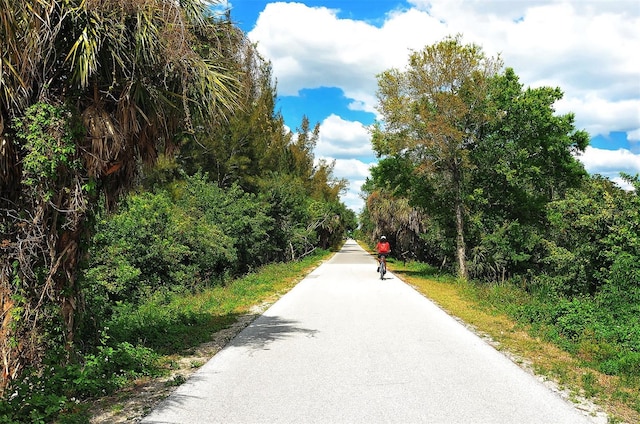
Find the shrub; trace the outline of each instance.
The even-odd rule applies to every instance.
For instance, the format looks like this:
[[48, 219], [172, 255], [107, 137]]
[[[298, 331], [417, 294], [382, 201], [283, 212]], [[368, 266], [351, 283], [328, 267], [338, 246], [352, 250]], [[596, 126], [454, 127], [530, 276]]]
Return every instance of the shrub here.
[[156, 194], [146, 193], [129, 197], [121, 212], [99, 222], [97, 233], [90, 249], [89, 262], [82, 279], [89, 314], [84, 321], [86, 330], [95, 337], [103, 322], [111, 317], [118, 302], [123, 302], [137, 305], [154, 293], [194, 291], [206, 286], [222, 281], [235, 266], [237, 257], [233, 238], [225, 235], [219, 227], [174, 204], [166, 192]]
[[240, 187], [236, 185], [224, 190], [208, 182], [204, 176], [198, 174], [185, 180], [177, 202], [181, 208], [207, 225], [217, 228], [226, 236], [230, 238], [229, 246], [235, 253], [236, 259], [230, 268], [235, 276], [250, 269], [267, 263], [271, 257], [271, 250], [283, 248], [273, 243], [270, 236], [274, 220], [266, 214], [266, 204], [260, 201], [256, 196], [244, 192]]
[[[81, 401], [97, 396], [111, 393], [133, 379], [143, 376], [160, 375], [163, 371], [159, 365], [158, 355], [149, 349], [125, 343], [118, 343], [112, 346], [101, 345], [95, 353], [84, 356], [78, 363], [61, 366], [52, 363], [54, 358], [49, 358], [50, 363], [40, 371], [33, 369], [26, 369], [19, 381], [14, 381], [7, 389], [8, 396], [0, 402], [0, 423], [48, 423], [52, 422], [79, 423], [87, 423], [86, 407]], [[59, 420], [64, 416], [64, 421]]]
[[156, 376], [161, 374], [161, 369], [158, 362], [160, 356], [152, 350], [141, 346], [134, 346], [128, 342], [119, 342], [113, 346], [99, 346], [95, 354], [89, 354], [84, 357], [84, 364], [80, 367], [73, 381], [76, 395], [85, 398], [106, 394], [125, 386], [128, 381], [144, 376]]

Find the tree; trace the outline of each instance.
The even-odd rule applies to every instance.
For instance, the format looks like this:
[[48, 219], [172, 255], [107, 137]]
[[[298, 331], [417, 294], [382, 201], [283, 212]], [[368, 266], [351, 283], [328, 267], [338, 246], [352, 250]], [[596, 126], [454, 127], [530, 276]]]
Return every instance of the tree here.
[[[158, 152], [175, 153], [177, 134], [193, 132], [197, 125], [216, 124], [224, 113], [234, 107], [237, 76], [226, 65], [216, 37], [225, 33], [230, 24], [211, 19], [206, 4], [200, 0], [99, 1], [95, 0], [0, 0], [0, 62], [0, 226], [2, 233], [0, 248], [0, 296], [4, 315], [0, 333], [4, 368], [1, 387], [18, 375], [24, 364], [37, 365], [45, 353], [44, 327], [61, 317], [61, 330], [68, 355], [74, 342], [75, 314], [81, 306], [76, 273], [90, 228], [87, 224], [101, 192], [108, 208], [112, 209], [120, 195], [133, 184], [142, 162], [153, 163]], [[209, 42], [209, 54], [205, 57], [193, 47], [202, 47], [205, 40]]]
[[482, 141], [475, 146], [470, 155], [474, 168], [471, 178], [473, 194], [470, 206], [473, 217], [473, 225], [468, 232], [473, 239], [474, 249], [470, 256], [475, 275], [495, 279], [540, 268], [540, 260], [543, 255], [542, 239], [546, 233], [547, 225], [546, 209], [549, 202], [563, 198], [570, 188], [579, 187], [587, 176], [585, 169], [575, 156], [584, 150], [589, 141], [588, 133], [575, 130], [573, 114], [556, 115], [553, 105], [563, 97], [560, 88], [542, 87], [524, 89], [513, 69], [507, 68], [504, 73], [496, 76], [491, 82], [489, 111], [494, 118], [487, 126]]
[[259, 188], [259, 179], [269, 172], [280, 170], [281, 161], [291, 137], [284, 129], [284, 121], [280, 114], [275, 111], [277, 93], [274, 85], [271, 64], [259, 55], [256, 48], [238, 28], [230, 36], [223, 39], [226, 49], [235, 60], [230, 66], [237, 70], [240, 77], [238, 91], [237, 108], [212, 131], [200, 132], [193, 137], [186, 137], [178, 161], [190, 176], [199, 170], [205, 172], [221, 187], [229, 187], [237, 182], [244, 190], [254, 192]]
[[491, 118], [487, 113], [487, 101], [490, 81], [497, 73], [501, 66], [500, 58], [487, 58], [481, 48], [475, 44], [463, 45], [460, 36], [446, 38], [442, 41], [410, 55], [408, 68], [403, 72], [393, 68], [378, 75], [378, 101], [383, 123], [373, 129], [373, 146], [380, 155], [404, 155], [417, 164], [416, 172], [432, 185], [434, 195], [442, 205], [451, 205], [449, 212], [454, 218], [456, 233], [456, 253], [459, 277], [467, 278], [465, 231], [465, 220], [469, 172], [472, 167], [468, 154], [482, 137], [482, 132]]
[[474, 148], [473, 161], [477, 167], [474, 185], [483, 187], [485, 195], [493, 210], [501, 211], [502, 216], [526, 222], [539, 222], [544, 213], [546, 203], [563, 196], [567, 189], [578, 186], [587, 175], [584, 168], [574, 155], [584, 151], [589, 142], [589, 135], [584, 131], [575, 131], [574, 114], [555, 115], [554, 104], [564, 96], [560, 88], [542, 87], [524, 89], [513, 69], [507, 68], [504, 73], [495, 77], [491, 83], [491, 115], [498, 117], [487, 126], [483, 140]]
[[303, 116], [301, 124], [289, 146], [288, 151], [288, 172], [290, 172], [304, 181], [310, 184], [314, 171], [314, 158], [313, 151], [317, 143], [319, 136], [320, 125], [317, 122], [312, 131], [310, 128], [310, 123], [307, 116]]
[[640, 199], [637, 193], [624, 191], [604, 177], [596, 175], [586, 180], [580, 188], [569, 190], [566, 196], [548, 204], [547, 209], [549, 228], [546, 238], [547, 253], [542, 272], [550, 278], [555, 290], [563, 294], [572, 295], [595, 294], [604, 285], [608, 283], [615, 285], [638, 285], [638, 281], [617, 281], [611, 276], [614, 265], [622, 255], [628, 255], [637, 262], [640, 257]]

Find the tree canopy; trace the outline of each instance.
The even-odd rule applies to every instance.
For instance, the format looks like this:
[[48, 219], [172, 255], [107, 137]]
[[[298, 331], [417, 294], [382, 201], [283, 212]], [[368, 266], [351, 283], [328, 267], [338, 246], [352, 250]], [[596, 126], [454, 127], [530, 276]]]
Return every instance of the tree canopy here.
[[391, 69], [378, 76], [378, 96], [382, 122], [375, 125], [372, 135], [373, 146], [381, 158], [365, 188], [367, 195], [367, 217], [375, 228], [381, 228], [384, 218], [374, 213], [380, 201], [402, 204], [407, 201], [422, 215], [422, 224], [414, 225], [416, 238], [423, 239], [423, 246], [413, 252], [440, 264], [455, 263], [459, 277], [513, 273], [533, 266], [546, 220], [546, 208], [549, 202], [561, 198], [570, 188], [579, 186], [587, 175], [575, 155], [586, 148], [589, 138], [585, 132], [575, 130], [573, 114], [557, 116], [552, 105], [563, 97], [560, 89], [545, 87], [524, 89], [512, 68], [503, 69], [500, 58], [487, 58], [478, 45], [462, 43], [461, 36], [447, 38], [410, 55], [406, 70]]

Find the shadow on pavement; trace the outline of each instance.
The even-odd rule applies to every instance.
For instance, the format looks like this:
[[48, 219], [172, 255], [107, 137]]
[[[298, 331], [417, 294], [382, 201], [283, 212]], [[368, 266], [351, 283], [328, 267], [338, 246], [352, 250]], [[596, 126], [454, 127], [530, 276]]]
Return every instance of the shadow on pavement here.
[[236, 347], [247, 346], [252, 349], [263, 349], [271, 342], [284, 339], [295, 334], [303, 334], [307, 337], [314, 337], [318, 331], [297, 326], [297, 322], [276, 317], [266, 316], [263, 315], [258, 318], [248, 327], [232, 340], [228, 345]]
[[[258, 350], [265, 349], [272, 342], [290, 337], [295, 334], [303, 334], [307, 337], [314, 337], [318, 330], [314, 330], [303, 328], [297, 325], [297, 321], [288, 320], [275, 317], [262, 315], [230, 341], [227, 347], [247, 347], [251, 350]], [[187, 404], [190, 398], [199, 398], [203, 396], [174, 392], [171, 396], [167, 398], [154, 409], [154, 412], [160, 414], [167, 410], [171, 410], [173, 407]], [[189, 377], [189, 382], [195, 384], [208, 381], [210, 376], [197, 373]], [[160, 423], [166, 423], [166, 421], [155, 421], [152, 418], [142, 421], [147, 424]]]

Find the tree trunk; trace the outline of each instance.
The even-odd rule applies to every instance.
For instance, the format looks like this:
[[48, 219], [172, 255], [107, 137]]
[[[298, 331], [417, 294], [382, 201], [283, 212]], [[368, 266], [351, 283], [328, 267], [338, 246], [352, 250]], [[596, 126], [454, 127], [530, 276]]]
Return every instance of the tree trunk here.
[[456, 209], [455, 213], [456, 217], [456, 230], [457, 234], [456, 241], [456, 251], [458, 263], [458, 276], [463, 279], [467, 279], [468, 275], [466, 264], [466, 247], [464, 237], [464, 226], [463, 207], [461, 202], [457, 200], [456, 205]]
[[[60, 314], [64, 325], [62, 330], [68, 359], [72, 356], [76, 324], [75, 319], [78, 308], [79, 290], [77, 283], [78, 260], [80, 256], [80, 241], [85, 223], [85, 213], [82, 209], [70, 211], [67, 202], [61, 202], [61, 195], [53, 208], [50, 201], [21, 205], [22, 209], [35, 211], [29, 219], [20, 218], [17, 212], [4, 207], [2, 212], [8, 212], [6, 227], [10, 230], [0, 242], [0, 337], [0, 359], [2, 367], [2, 376], [0, 382], [0, 397], [10, 382], [18, 377], [26, 366], [38, 367], [46, 354], [44, 326], [54, 318], [54, 314]], [[64, 222], [59, 222], [61, 210], [65, 210]], [[58, 228], [66, 225], [73, 228], [59, 232]]]
[[455, 194], [455, 208], [456, 230], [456, 254], [458, 262], [458, 278], [467, 279], [468, 275], [466, 264], [466, 248], [464, 234], [464, 209], [462, 191], [462, 178], [460, 170], [457, 163], [455, 163], [453, 169], [453, 179]]
[[79, 255], [79, 231], [63, 233], [58, 246], [58, 250], [61, 262], [61, 270], [54, 275], [56, 290], [60, 295], [60, 312], [62, 316], [64, 325], [64, 333], [67, 352], [71, 354], [75, 336], [75, 318], [78, 307], [78, 299], [79, 295], [76, 281], [77, 279], [77, 267]]
[[[12, 342], [13, 334], [11, 330], [13, 322], [12, 315], [14, 304], [9, 287], [10, 268], [1, 270], [0, 279], [0, 310], [2, 317], [0, 331], [0, 347], [2, 366], [2, 378], [0, 381], [0, 397], [4, 395], [4, 390], [8, 382], [16, 376], [20, 369], [19, 364], [20, 360], [19, 350], [14, 347]], [[4, 262], [3, 265], [8, 265]]]

